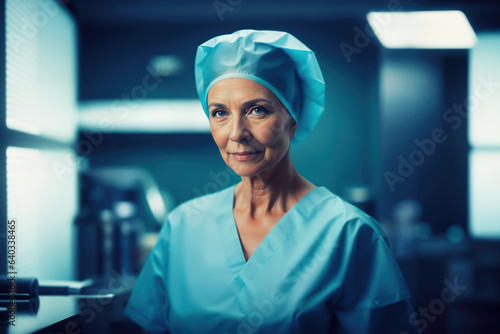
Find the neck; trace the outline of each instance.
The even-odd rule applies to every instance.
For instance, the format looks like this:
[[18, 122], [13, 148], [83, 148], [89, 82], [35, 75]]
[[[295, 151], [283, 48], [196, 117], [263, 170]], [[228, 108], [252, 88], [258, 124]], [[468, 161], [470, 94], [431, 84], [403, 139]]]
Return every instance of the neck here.
[[262, 208], [266, 210], [262, 214], [267, 213], [287, 211], [289, 208], [287, 204], [290, 197], [293, 197], [300, 187], [306, 182], [298, 173], [292, 163], [289, 154], [289, 150], [278, 164], [269, 170], [250, 177], [242, 177], [242, 181], [238, 185], [236, 190], [237, 196], [242, 200], [235, 204], [235, 208], [245, 211], [256, 212], [258, 208]]

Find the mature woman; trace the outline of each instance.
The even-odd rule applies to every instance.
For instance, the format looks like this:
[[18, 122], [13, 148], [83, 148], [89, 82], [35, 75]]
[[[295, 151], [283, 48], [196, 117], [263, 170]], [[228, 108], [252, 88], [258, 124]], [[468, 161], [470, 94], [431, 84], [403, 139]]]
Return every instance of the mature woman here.
[[212, 194], [193, 199], [179, 206], [169, 214], [156, 244], [144, 266], [126, 308], [126, 315], [150, 333], [398, 333], [412, 324], [408, 290], [390, 249], [386, 235], [378, 223], [322, 186], [317, 187], [299, 174], [291, 162], [289, 148], [291, 142], [303, 140], [311, 132], [324, 109], [324, 81], [314, 53], [287, 32], [241, 30], [231, 34], [216, 37], [199, 46], [196, 57], [195, 72], [198, 93], [204, 110], [209, 119], [212, 136], [226, 164], [241, 177], [241, 182]]

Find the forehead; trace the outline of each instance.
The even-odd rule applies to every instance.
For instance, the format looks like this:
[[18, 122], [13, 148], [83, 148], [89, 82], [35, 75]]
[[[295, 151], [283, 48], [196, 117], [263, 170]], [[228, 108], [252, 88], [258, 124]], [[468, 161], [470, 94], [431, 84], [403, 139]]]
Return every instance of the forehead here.
[[279, 101], [275, 95], [265, 86], [255, 81], [244, 78], [229, 78], [220, 81], [213, 85], [209, 91], [207, 97], [207, 101], [230, 98], [239, 99], [251, 99], [259, 97], [268, 99], [274, 101]]

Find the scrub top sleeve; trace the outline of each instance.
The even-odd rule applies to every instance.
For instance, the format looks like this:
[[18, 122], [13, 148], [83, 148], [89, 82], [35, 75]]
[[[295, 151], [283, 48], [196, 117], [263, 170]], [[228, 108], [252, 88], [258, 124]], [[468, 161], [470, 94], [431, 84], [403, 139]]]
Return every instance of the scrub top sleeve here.
[[124, 312], [126, 316], [136, 323], [149, 333], [169, 333], [168, 326], [169, 325], [167, 317], [169, 309], [169, 300], [165, 283], [166, 282], [168, 254], [169, 234], [170, 225], [168, 218], [161, 230], [157, 241], [146, 261], [139, 275], [126, 307]]
[[347, 248], [344, 266], [345, 270], [340, 294], [334, 303], [333, 308], [346, 310], [375, 308], [385, 306], [411, 297], [398, 265], [389, 246], [388, 238], [376, 221], [362, 221], [352, 225], [349, 229], [350, 236]]
[[341, 310], [336, 313], [337, 320], [337, 326], [332, 329], [332, 333], [341, 334], [359, 333], [363, 334], [415, 334], [420, 333], [418, 323], [411, 322], [410, 318], [414, 312], [412, 307], [408, 299], [377, 308], [365, 309]]

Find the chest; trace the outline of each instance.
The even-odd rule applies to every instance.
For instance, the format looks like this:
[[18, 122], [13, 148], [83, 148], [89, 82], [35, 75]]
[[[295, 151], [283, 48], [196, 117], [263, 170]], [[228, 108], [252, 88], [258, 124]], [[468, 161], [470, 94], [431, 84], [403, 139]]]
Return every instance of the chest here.
[[[173, 328], [180, 332], [203, 333], [235, 333], [239, 332], [268, 333], [286, 332], [291, 333], [327, 333], [331, 325], [331, 309], [326, 306], [326, 298], [339, 288], [343, 276], [321, 269], [329, 262], [326, 249], [320, 241], [324, 232], [318, 224], [305, 224], [303, 219], [293, 217], [289, 214], [285, 217], [269, 217], [257, 222], [235, 212], [233, 217], [230, 210], [226, 215], [217, 217], [217, 228], [201, 219], [196, 226], [197, 233], [192, 233], [193, 227], [183, 223], [172, 230], [171, 247], [167, 270], [170, 274], [167, 288], [171, 307], [167, 316]], [[242, 250], [247, 263], [242, 261]], [[183, 239], [189, 235], [189, 240]]]
[[234, 217], [243, 253], [247, 262], [253, 253], [274, 227], [280, 220], [284, 214], [280, 215], [267, 215], [259, 219], [260, 220], [253, 219], [244, 214], [240, 213], [235, 210], [234, 213]]

